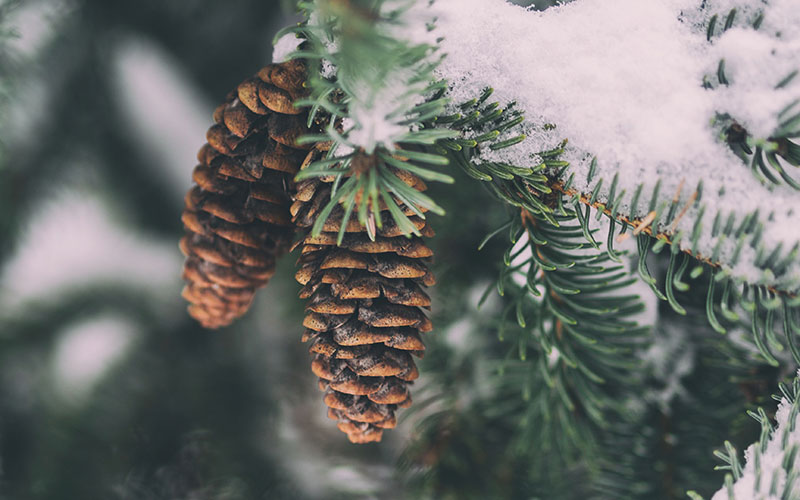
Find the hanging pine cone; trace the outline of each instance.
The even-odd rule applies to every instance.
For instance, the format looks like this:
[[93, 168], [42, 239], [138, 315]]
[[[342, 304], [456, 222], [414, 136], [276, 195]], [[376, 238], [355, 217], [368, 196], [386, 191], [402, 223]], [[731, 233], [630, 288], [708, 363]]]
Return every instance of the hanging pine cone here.
[[181, 248], [186, 258], [183, 276], [187, 282], [182, 295], [190, 302], [189, 313], [205, 327], [214, 328], [226, 325], [246, 312], [258, 287], [264, 286], [274, 272], [276, 259], [288, 250], [294, 231], [289, 212], [292, 181], [310, 147], [295, 144], [297, 137], [308, 132], [306, 110], [294, 108], [292, 102], [303, 94], [306, 71], [303, 61], [294, 60], [268, 66], [240, 84], [214, 112], [214, 124], [207, 132], [208, 143], [198, 153], [199, 164], [192, 175], [196, 185], [188, 192], [182, 219], [187, 231], [181, 242]]
[[[340, 246], [335, 244], [345, 211], [338, 205], [324, 224], [322, 233], [314, 238], [308, 230], [331, 197], [330, 177], [299, 182], [291, 210], [297, 228], [306, 228], [307, 235], [297, 243], [302, 248], [296, 280], [304, 286], [299, 297], [309, 299], [303, 324], [307, 328], [302, 340], [311, 341], [310, 352], [314, 354], [312, 370], [318, 377], [330, 418], [338, 421], [338, 427], [355, 443], [380, 441], [383, 430], [396, 426], [395, 410], [412, 404], [408, 385], [419, 376], [412, 355], [421, 356], [425, 347], [419, 333], [431, 331], [432, 324], [421, 309], [430, 307], [430, 299], [421, 287], [433, 285], [435, 281], [426, 264], [432, 252], [418, 236], [406, 238], [383, 206], [382, 223], [373, 242], [354, 215], [347, 221], [346, 234]], [[424, 183], [414, 175], [398, 170], [394, 173], [405, 183], [421, 191], [425, 189]], [[416, 227], [426, 237], [434, 234], [424, 221], [403, 207]], [[328, 146], [319, 143], [307, 156], [304, 167], [324, 155]]]

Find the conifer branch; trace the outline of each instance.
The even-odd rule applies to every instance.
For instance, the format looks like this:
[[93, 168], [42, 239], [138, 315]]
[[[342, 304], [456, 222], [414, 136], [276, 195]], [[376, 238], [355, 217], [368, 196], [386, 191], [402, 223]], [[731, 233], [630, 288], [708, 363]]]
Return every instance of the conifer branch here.
[[446, 103], [442, 98], [427, 98], [442, 85], [433, 82], [433, 71], [438, 63], [435, 46], [397, 36], [397, 27], [411, 23], [405, 17], [412, 2], [392, 2], [384, 0], [317, 0], [299, 3], [306, 11], [306, 21], [277, 35], [293, 33], [305, 41], [288, 57], [304, 59], [312, 70], [307, 85], [310, 94], [294, 104], [310, 106], [309, 122], [322, 122], [322, 133], [300, 138], [299, 143], [329, 143], [324, 154], [304, 166], [296, 180], [300, 181], [315, 177], [335, 178], [330, 199], [311, 231], [317, 237], [331, 213], [336, 209], [357, 219], [373, 240], [383, 221], [377, 216], [381, 206], [387, 207], [396, 225], [406, 234], [421, 234], [412, 217], [425, 218], [424, 212], [445, 213], [436, 203], [407, 182], [409, 175], [430, 181], [453, 182], [451, 177], [436, 171], [433, 167], [447, 164], [447, 159], [440, 155], [423, 152], [422, 147], [440, 140], [457, 136], [457, 132], [423, 127], [423, 122], [442, 112]]
[[[540, 135], [557, 128], [549, 123], [526, 123], [513, 102], [505, 108], [496, 102], [487, 101], [490, 91], [484, 95], [448, 108], [448, 115], [436, 119], [439, 126], [464, 131], [463, 139], [440, 145], [456, 152], [450, 155], [472, 177], [498, 185], [506, 181], [520, 182], [526, 177], [525, 186], [490, 187], [508, 203], [517, 206], [521, 203], [536, 206], [540, 196], [549, 196], [557, 180], [567, 190], [573, 187], [571, 176], [578, 172], [583, 176], [574, 183], [582, 187], [579, 201], [612, 213], [616, 223], [640, 221], [633, 231], [664, 235], [652, 245], [655, 250], [675, 241], [682, 251], [721, 269], [718, 279], [730, 278], [738, 285], [756, 286], [774, 294], [793, 296], [800, 288], [794, 262], [800, 250], [800, 242], [782, 241], [774, 244], [776, 229], [769, 226], [772, 215], [756, 211], [738, 214], [733, 208], [716, 211], [714, 199], [703, 200], [703, 183], [701, 179], [682, 180], [676, 194], [663, 192], [667, 182], [631, 187], [631, 181], [596, 175], [598, 162], [595, 157], [586, 173], [583, 164], [566, 170], [566, 162], [555, 157], [568, 150], [570, 159], [581, 156], [582, 152], [564, 144], [553, 149], [529, 155], [530, 147], [521, 147], [517, 154], [512, 146], [524, 140], [527, 131]], [[795, 118], [797, 102], [790, 102], [777, 119], [777, 128], [765, 138], [753, 137], [737, 122], [719, 115], [717, 124], [723, 137], [719, 142], [750, 144], [750, 148], [759, 152], [749, 163], [756, 171], [767, 169], [774, 178], [794, 183], [788, 167], [797, 164], [798, 148], [794, 141], [799, 123]], [[714, 41], [733, 28], [744, 25], [763, 30], [764, 12], [760, 4], [740, 13], [735, 10], [710, 18], [705, 37]], [[724, 63], [719, 65], [714, 78], [705, 78], [709, 89], [719, 88], [725, 80], [733, 89], [737, 75], [726, 71]], [[775, 82], [776, 91], [785, 90], [796, 81], [796, 72], [792, 71]], [[547, 180], [537, 187], [534, 175], [544, 176]], [[698, 11], [709, 8], [713, 4], [703, 4]], [[494, 154], [507, 149], [511, 152], [506, 155]], [[734, 116], [736, 110], [723, 110]], [[631, 224], [624, 224], [622, 228], [631, 229]], [[669, 294], [658, 291], [667, 300]], [[765, 37], [780, 36], [769, 32]], [[531, 191], [539, 196], [528, 197]]]
[[[623, 293], [633, 282], [624, 268], [614, 264], [604, 252], [591, 250], [591, 245], [583, 242], [584, 232], [580, 225], [569, 224], [576, 219], [573, 214], [540, 217], [522, 208], [500, 231], [508, 231], [509, 245], [504, 255], [504, 266], [497, 281], [484, 293], [484, 300], [494, 287], [505, 300], [505, 306], [498, 320], [498, 339], [512, 344], [508, 355], [520, 361], [508, 363], [502, 383], [514, 388], [525, 387], [520, 405], [527, 406], [528, 419], [540, 419], [539, 412], [545, 412], [543, 421], [535, 425], [529, 422], [531, 438], [544, 443], [560, 435], [553, 445], [559, 448], [564, 456], [570, 456], [594, 440], [593, 434], [606, 427], [610, 420], [624, 419], [625, 411], [620, 405], [620, 395], [629, 392], [633, 394], [639, 385], [638, 368], [633, 352], [644, 344], [648, 328], [640, 326], [632, 318], [644, 308], [638, 296]], [[533, 372], [542, 385], [538, 387], [530, 381]], [[536, 354], [529, 359], [531, 348]]]
[[[760, 439], [749, 447], [745, 454], [746, 462], [742, 462], [735, 447], [728, 440], [724, 444], [724, 450], [719, 450], [714, 453], [725, 465], [716, 466], [715, 470], [726, 470], [724, 485], [714, 496], [731, 500], [741, 500], [755, 498], [771, 498], [792, 499], [800, 496], [800, 468], [797, 464], [800, 445], [800, 374], [791, 385], [781, 383], [779, 387], [781, 393], [772, 397], [779, 402], [775, 426], [763, 408], [746, 413], [761, 425]], [[702, 496], [691, 490], [687, 495], [694, 500], [702, 500]]]
[[[481, 150], [511, 147], [525, 139], [518, 131], [525, 120], [512, 104], [503, 109], [498, 103], [486, 103], [493, 91], [486, 89], [481, 96], [459, 106], [463, 113], [444, 117], [445, 126], [457, 128], [463, 133], [462, 139], [437, 141], [436, 151], [447, 155], [471, 177], [486, 182], [492, 192], [509, 205], [522, 208], [556, 226], [556, 215], [568, 216], [579, 222], [586, 240], [592, 247], [599, 247], [589, 227], [592, 208], [598, 220], [604, 215], [609, 222], [605, 248], [610, 259], [619, 260], [613, 247], [616, 239], [627, 237], [628, 232], [637, 238], [639, 250], [639, 272], [660, 299], [667, 301], [678, 313], [686, 313], [675, 298], [675, 290], [688, 287], [683, 278], [689, 263], [684, 254], [699, 263], [690, 273], [695, 278], [704, 272], [709, 273], [712, 286], [708, 287], [706, 312], [710, 324], [720, 333], [726, 333], [725, 323], [744, 326], [753, 333], [756, 346], [769, 363], [778, 363], [770, 349], [784, 350], [787, 344], [796, 362], [800, 365], [800, 350], [796, 346], [800, 332], [793, 319], [800, 311], [800, 300], [794, 290], [776, 285], [750, 284], [730, 273], [721, 257], [722, 244], [729, 238], [737, 241], [733, 254], [734, 265], [745, 244], [755, 248], [759, 245], [763, 229], [757, 213], [748, 215], [737, 226], [734, 215], [716, 214], [711, 232], [718, 242], [713, 253], [707, 256], [696, 250], [704, 209], [701, 204], [703, 192], [702, 183], [683, 201], [680, 191], [663, 202], [658, 182], [650, 197], [648, 213], [641, 217], [632, 210], [626, 213], [621, 209], [626, 198], [630, 207], [636, 207], [642, 196], [642, 185], [632, 194], [617, 190], [617, 177], [605, 188], [603, 179], [589, 179], [595, 185], [591, 193], [583, 193], [573, 187], [574, 173], [569, 173], [569, 163], [559, 160], [567, 142], [552, 150], [538, 153], [534, 159], [538, 163], [531, 168], [481, 160]], [[800, 242], [783, 255], [780, 246], [770, 251], [759, 246], [755, 263], [771, 276], [783, 274], [800, 250]], [[671, 255], [663, 290], [647, 269], [645, 259], [650, 252], [659, 252], [669, 246]], [[699, 207], [699, 213], [688, 248], [679, 246], [685, 235], [676, 229], [689, 208]], [[782, 329], [774, 327], [780, 316], [784, 317]], [[778, 332], [786, 338], [785, 344], [777, 341]], [[736, 312], [736, 305], [741, 306], [748, 314]], [[616, 224], [622, 225], [619, 235], [615, 234]], [[513, 139], [500, 138], [502, 132]]]

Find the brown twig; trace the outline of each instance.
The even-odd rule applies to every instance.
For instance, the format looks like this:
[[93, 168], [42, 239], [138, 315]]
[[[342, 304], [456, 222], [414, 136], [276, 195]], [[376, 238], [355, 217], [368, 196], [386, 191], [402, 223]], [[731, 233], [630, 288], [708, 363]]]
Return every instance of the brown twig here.
[[[614, 219], [634, 228], [634, 234], [644, 233], [654, 238], [665, 241], [665, 243], [671, 245], [675, 243], [673, 239], [674, 226], [667, 232], [656, 232], [652, 225], [654, 211], [643, 218], [637, 218], [631, 219], [618, 213]], [[588, 196], [572, 188], [567, 189], [561, 181], [556, 181], [550, 184], [551, 189], [569, 197], [578, 196], [581, 203], [601, 211], [611, 218], [613, 213], [603, 204], [597, 201], [591, 202]], [[694, 253], [689, 249], [680, 249], [680, 251], [713, 268], [721, 268], [722, 263], [711, 259], [699, 253]], [[767, 290], [775, 294], [790, 297], [796, 297], [796, 293], [778, 289], [773, 286], [766, 286]], [[684, 215], [697, 196], [697, 192], [695, 190], [673, 225]]]

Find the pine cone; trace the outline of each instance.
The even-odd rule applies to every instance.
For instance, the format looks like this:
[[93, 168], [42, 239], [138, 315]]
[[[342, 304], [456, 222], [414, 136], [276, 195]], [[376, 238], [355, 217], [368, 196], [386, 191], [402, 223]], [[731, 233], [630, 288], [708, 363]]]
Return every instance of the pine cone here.
[[[412, 404], [408, 386], [419, 375], [411, 355], [421, 356], [425, 347], [419, 333], [431, 331], [432, 324], [421, 309], [430, 307], [430, 299], [421, 287], [433, 285], [435, 281], [425, 262], [433, 253], [419, 237], [406, 238], [383, 206], [381, 225], [373, 242], [354, 215], [347, 221], [346, 234], [340, 247], [335, 244], [345, 211], [338, 205], [324, 224], [322, 233], [315, 238], [309, 231], [320, 211], [330, 201], [330, 178], [304, 180], [298, 184], [291, 211], [298, 228], [306, 228], [308, 234], [296, 244], [302, 248], [296, 280], [304, 286], [299, 297], [309, 299], [303, 324], [307, 328], [302, 340], [311, 341], [310, 352], [315, 354], [311, 369], [318, 378], [330, 419], [338, 420], [338, 427], [355, 443], [380, 441], [383, 430], [396, 426], [395, 410]], [[424, 182], [403, 170], [394, 173], [405, 183], [420, 190], [425, 190]], [[406, 207], [402, 208], [424, 236], [434, 235], [423, 219], [417, 217]], [[319, 143], [307, 156], [304, 167], [324, 155], [327, 146]]]
[[225, 326], [246, 312], [257, 288], [265, 285], [274, 272], [276, 259], [289, 249], [294, 230], [289, 211], [293, 180], [310, 146], [296, 145], [297, 137], [308, 132], [306, 110], [294, 108], [291, 103], [303, 93], [306, 70], [303, 62], [295, 60], [265, 67], [255, 76], [244, 81], [214, 113], [215, 124], [207, 132], [208, 143], [198, 152], [199, 164], [192, 175], [196, 185], [188, 192], [182, 219], [187, 231], [181, 242], [181, 248], [186, 258], [183, 276], [187, 282], [182, 295], [190, 302], [189, 313], [206, 328]]

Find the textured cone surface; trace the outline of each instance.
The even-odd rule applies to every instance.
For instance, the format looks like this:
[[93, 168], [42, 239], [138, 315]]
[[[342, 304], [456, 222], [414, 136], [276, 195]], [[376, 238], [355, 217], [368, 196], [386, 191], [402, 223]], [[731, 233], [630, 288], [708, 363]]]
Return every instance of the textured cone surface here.
[[[330, 199], [330, 179], [323, 178], [299, 182], [291, 210], [296, 224], [306, 230], [306, 236], [296, 244], [302, 249], [296, 278], [303, 286], [299, 297], [308, 299], [304, 321], [306, 329], [303, 340], [310, 343], [309, 351], [313, 354], [312, 370], [319, 378], [329, 416], [353, 443], [379, 442], [384, 429], [396, 427], [396, 409], [411, 405], [409, 384], [419, 376], [412, 355], [421, 356], [425, 348], [420, 333], [430, 331], [432, 326], [423, 310], [430, 307], [430, 299], [423, 288], [435, 283], [426, 263], [433, 254], [420, 237], [403, 237], [386, 210], [382, 212], [382, 223], [373, 242], [355, 218], [344, 222], [341, 207], [335, 208], [319, 236], [312, 236], [310, 232], [318, 214]], [[326, 144], [318, 144], [305, 160], [304, 167], [325, 155]], [[400, 172], [398, 178], [418, 189], [426, 188], [418, 178]], [[432, 232], [422, 219], [412, 219], [424, 235], [431, 236]], [[335, 245], [341, 224], [346, 224], [346, 233], [340, 246]]]
[[294, 231], [290, 213], [292, 180], [302, 163], [308, 147], [295, 144], [296, 137], [308, 132], [306, 111], [292, 107], [293, 100], [302, 95], [306, 68], [300, 60], [268, 66], [238, 86], [214, 112], [214, 124], [207, 132], [208, 143], [198, 153], [199, 164], [192, 173], [195, 184], [188, 193], [182, 218], [187, 231], [180, 246], [186, 258], [183, 275], [186, 282], [182, 295], [190, 302], [189, 313], [205, 327], [214, 328], [227, 325], [247, 311], [256, 290], [267, 283], [274, 271], [276, 259], [288, 250]]

